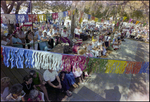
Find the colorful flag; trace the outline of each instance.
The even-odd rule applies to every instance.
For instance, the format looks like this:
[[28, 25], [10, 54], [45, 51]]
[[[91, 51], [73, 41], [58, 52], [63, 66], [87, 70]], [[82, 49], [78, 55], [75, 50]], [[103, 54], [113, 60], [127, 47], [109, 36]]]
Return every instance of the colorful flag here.
[[98, 18], [98, 22], [101, 22], [101, 20], [102, 19]]
[[79, 21], [80, 25], [83, 20], [83, 18], [80, 18], [80, 19]]
[[143, 26], [144, 27], [147, 23], [144, 23]]
[[74, 16], [76, 10], [74, 8], [73, 13]]
[[38, 14], [38, 22], [41, 22], [46, 21], [46, 15], [44, 14]]
[[90, 18], [93, 20], [95, 20], [95, 17], [93, 16]]
[[98, 18], [95, 17], [95, 22], [98, 22]]
[[136, 24], [140, 23], [138, 22], [140, 21], [136, 21]]
[[54, 20], [58, 18], [58, 13], [52, 13], [52, 17]]
[[133, 19], [130, 19], [129, 22], [130, 24]]
[[68, 16], [71, 16], [71, 11], [68, 11]]
[[91, 18], [91, 15], [88, 14], [88, 20], [92, 19]]
[[123, 17], [123, 21], [124, 20], [128, 17]]

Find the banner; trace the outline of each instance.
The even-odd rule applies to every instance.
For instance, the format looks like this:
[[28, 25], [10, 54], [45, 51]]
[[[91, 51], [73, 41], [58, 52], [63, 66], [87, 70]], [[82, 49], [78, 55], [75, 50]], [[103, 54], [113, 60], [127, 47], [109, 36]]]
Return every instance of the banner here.
[[34, 22], [38, 21], [38, 18], [36, 14], [28, 14], [28, 21], [30, 22]]
[[144, 23], [143, 26], [144, 27], [147, 23]]
[[[114, 60], [97, 58], [91, 57], [93, 58], [89, 57], [86, 58], [85, 56], [65, 54], [55, 53], [50, 52], [42, 51], [27, 49], [20, 48], [14, 47], [5, 46], [1, 46], [1, 51], [3, 58], [4, 65], [8, 67], [11, 66], [11, 68], [17, 66], [17, 68], [24, 68], [23, 64], [24, 66], [24, 63], [26, 67], [40, 69], [40, 65], [43, 69], [49, 69], [54, 68], [54, 70], [56, 70], [71, 71], [71, 66], [77, 68], [77, 67], [81, 69], [83, 71], [88, 71], [88, 72], [92, 71], [95, 73], [107, 73], [124, 74], [122, 73], [129, 74], [137, 74], [148, 73], [149, 75], [149, 62], [140, 62], [130, 61]], [[19, 58], [24, 59], [18, 63], [17, 63]], [[39, 60], [39, 59], [43, 59], [44, 60]]]
[[73, 13], [74, 16], [76, 10], [74, 8]]
[[130, 19], [129, 22], [130, 24], [133, 19]]
[[88, 14], [88, 20], [92, 19], [91, 18], [91, 15]]
[[71, 11], [68, 11], [68, 16], [71, 16]]
[[[52, 13], [52, 17], [54, 20], [58, 18], [58, 13]], [[63, 12], [63, 14], [64, 14], [64, 13]]]
[[95, 17], [93, 16], [90, 18], [93, 20], [95, 20]]
[[28, 22], [28, 15], [26, 14], [15, 14], [16, 16], [16, 23], [21, 23]]
[[98, 22], [98, 18], [95, 17], [95, 22]]
[[42, 22], [46, 21], [46, 15], [44, 14], [38, 14], [37, 18], [38, 16], [38, 22]]
[[123, 17], [123, 22], [126, 18], [127, 20], [127, 17]]
[[136, 21], [136, 24], [140, 23], [138, 22], [140, 21]]

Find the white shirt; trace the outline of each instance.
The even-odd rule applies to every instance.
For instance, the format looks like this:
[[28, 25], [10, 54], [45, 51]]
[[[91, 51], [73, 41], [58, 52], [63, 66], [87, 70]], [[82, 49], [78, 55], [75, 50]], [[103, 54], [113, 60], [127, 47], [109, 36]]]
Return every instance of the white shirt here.
[[62, 31], [61, 34], [62, 37], [68, 37], [68, 35], [69, 35], [67, 31], [66, 32]]
[[80, 35], [79, 31], [80, 32], [82, 32], [81, 29], [79, 29], [75, 28], [74, 33], [78, 35]]
[[115, 33], [114, 36], [115, 38], [118, 37], [118, 34]]
[[98, 42], [97, 44], [98, 46], [102, 45], [102, 42]]
[[53, 35], [50, 33], [50, 31], [46, 34], [49, 36]]
[[1, 45], [7, 45], [8, 42], [4, 41], [5, 40], [1, 40]]
[[87, 47], [87, 51], [90, 50], [92, 50], [92, 45], [90, 45]]
[[56, 75], [57, 77], [58, 75], [57, 71], [54, 71], [53, 69], [52, 74], [48, 69], [43, 73], [43, 77], [45, 81], [49, 81], [49, 79], [51, 83], [52, 82], [56, 79]]
[[96, 43], [92, 43], [92, 48], [97, 47], [97, 43], [95, 42]]
[[54, 35], [56, 30], [52, 29], [52, 34], [50, 35]]
[[[109, 41], [111, 38], [112, 37], [106, 36], [105, 37], [105, 41]], [[107, 37], [108, 37], [108, 38], [107, 39]]]

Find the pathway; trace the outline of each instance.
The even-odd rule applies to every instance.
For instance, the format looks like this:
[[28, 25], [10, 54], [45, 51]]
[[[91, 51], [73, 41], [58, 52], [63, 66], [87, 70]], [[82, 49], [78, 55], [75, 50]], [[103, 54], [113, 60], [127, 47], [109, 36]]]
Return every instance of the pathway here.
[[[89, 79], [88, 80], [88, 81], [81, 85], [79, 86], [81, 87], [75, 90], [74, 89], [73, 95], [72, 97], [66, 98], [66, 100], [71, 101], [109, 101], [107, 100], [116, 101], [148, 101], [149, 99], [149, 75], [147, 74], [138, 74], [134, 75], [128, 74], [108, 74], [104, 73], [96, 74], [98, 73], [93, 73]], [[141, 42], [128, 39], [126, 39], [126, 42], [122, 42], [121, 49], [117, 51], [113, 51], [107, 58], [112, 59], [116, 59], [134, 61], [141, 61], [141, 62], [145, 61], [149, 61], [149, 44], [148, 44]]]

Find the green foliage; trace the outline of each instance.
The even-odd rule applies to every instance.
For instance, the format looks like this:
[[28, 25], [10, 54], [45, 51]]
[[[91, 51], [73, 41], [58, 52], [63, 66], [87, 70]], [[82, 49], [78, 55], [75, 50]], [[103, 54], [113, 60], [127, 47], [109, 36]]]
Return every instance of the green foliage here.
[[131, 15], [132, 18], [134, 18], [134, 17], [138, 19], [141, 18], [145, 17], [143, 16], [143, 12], [139, 10], [135, 10], [137, 11], [133, 11]]

